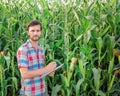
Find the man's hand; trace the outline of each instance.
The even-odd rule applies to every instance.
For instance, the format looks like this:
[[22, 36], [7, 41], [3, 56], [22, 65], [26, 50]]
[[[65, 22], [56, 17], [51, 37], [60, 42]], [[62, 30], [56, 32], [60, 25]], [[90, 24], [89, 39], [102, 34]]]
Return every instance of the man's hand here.
[[55, 72], [53, 72], [48, 75], [50, 76], [54, 76]]
[[[52, 62], [47, 65], [47, 69], [50, 71], [55, 69], [57, 64], [55, 63], [57, 62]], [[52, 72], [48, 75], [50, 76], [54, 76], [55, 72]]]

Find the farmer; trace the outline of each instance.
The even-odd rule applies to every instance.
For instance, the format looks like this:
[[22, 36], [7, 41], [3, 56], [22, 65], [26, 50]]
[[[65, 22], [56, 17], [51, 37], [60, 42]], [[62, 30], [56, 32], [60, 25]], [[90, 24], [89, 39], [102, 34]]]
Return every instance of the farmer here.
[[[45, 57], [44, 55], [44, 51], [40, 43], [39, 42], [40, 36], [42, 32], [42, 26], [40, 22], [36, 20], [33, 20], [28, 24], [27, 29], [27, 33], [29, 37], [29, 39], [22, 45], [20, 47], [17, 52], [17, 55], [18, 67], [20, 71], [22, 79], [21, 77], [21, 88], [20, 92], [21, 96], [47, 96], [46, 93], [45, 88], [46, 90], [45, 82], [45, 78], [41, 76], [45, 73], [52, 70], [56, 67], [56, 62], [52, 62], [50, 63], [46, 66], [45, 67], [43, 66]], [[53, 72], [48, 75], [50, 76], [54, 76], [54, 72]]]

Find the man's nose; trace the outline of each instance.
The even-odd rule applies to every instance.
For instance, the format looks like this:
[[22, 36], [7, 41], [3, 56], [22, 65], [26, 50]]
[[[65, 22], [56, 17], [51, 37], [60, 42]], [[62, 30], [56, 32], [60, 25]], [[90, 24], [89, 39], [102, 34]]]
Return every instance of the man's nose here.
[[34, 34], [37, 34], [38, 33], [36, 29], [34, 32]]

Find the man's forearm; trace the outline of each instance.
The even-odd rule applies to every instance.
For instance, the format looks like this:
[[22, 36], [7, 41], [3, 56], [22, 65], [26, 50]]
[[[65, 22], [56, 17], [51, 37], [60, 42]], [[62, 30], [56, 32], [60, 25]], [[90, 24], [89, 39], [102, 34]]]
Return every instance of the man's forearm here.
[[23, 79], [28, 79], [36, 77], [41, 75], [47, 72], [47, 67], [44, 67], [40, 69], [30, 70], [26, 69], [28, 68], [20, 68], [20, 71]]

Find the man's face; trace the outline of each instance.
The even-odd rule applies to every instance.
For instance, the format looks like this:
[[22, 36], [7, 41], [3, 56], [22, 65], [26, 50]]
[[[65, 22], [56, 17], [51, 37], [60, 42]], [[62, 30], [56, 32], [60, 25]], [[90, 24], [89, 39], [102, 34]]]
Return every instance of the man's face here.
[[36, 25], [34, 26], [30, 26], [28, 32], [27, 31], [29, 38], [30, 36], [30, 40], [34, 41], [38, 41], [40, 39], [41, 31], [40, 25]]

